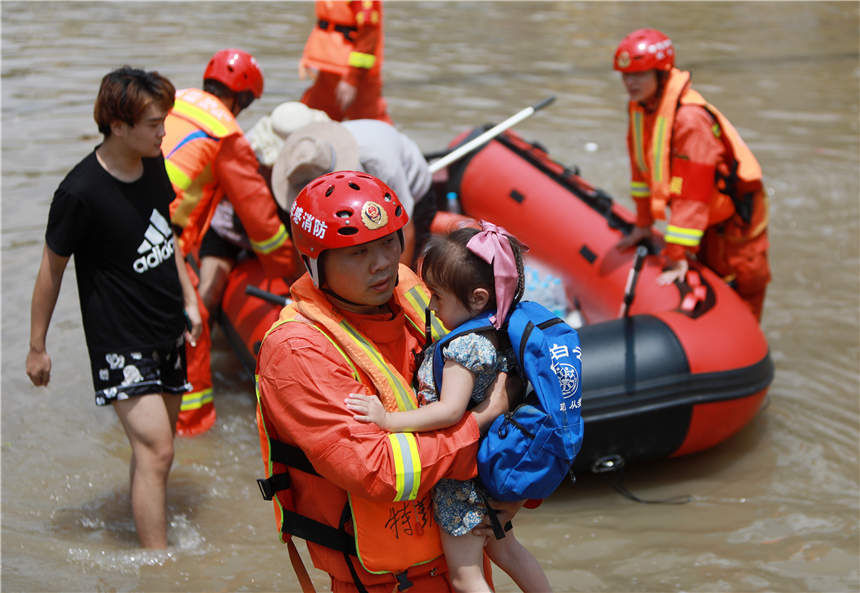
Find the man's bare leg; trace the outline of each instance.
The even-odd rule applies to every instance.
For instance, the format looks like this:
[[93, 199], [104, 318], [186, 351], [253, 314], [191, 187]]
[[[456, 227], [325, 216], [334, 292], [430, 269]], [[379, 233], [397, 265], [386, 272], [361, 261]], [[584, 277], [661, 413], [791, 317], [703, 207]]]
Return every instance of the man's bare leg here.
[[130, 488], [132, 509], [139, 540], [144, 548], [163, 549], [167, 547], [166, 484], [174, 453], [173, 442], [176, 422], [181, 404], [181, 395], [153, 393], [114, 402], [114, 408], [123, 426], [132, 448], [130, 471]]

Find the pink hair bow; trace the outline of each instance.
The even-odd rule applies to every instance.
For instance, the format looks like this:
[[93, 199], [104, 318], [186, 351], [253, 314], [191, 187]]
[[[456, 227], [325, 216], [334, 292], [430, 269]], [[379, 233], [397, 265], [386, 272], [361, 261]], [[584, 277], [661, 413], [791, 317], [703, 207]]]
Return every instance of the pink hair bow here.
[[467, 248], [483, 260], [492, 265], [493, 269], [497, 312], [490, 320], [496, 328], [500, 329], [505, 320], [512, 305], [519, 279], [516, 260], [510, 243], [506, 236], [510, 234], [503, 228], [492, 223], [481, 220], [482, 230], [468, 241]]

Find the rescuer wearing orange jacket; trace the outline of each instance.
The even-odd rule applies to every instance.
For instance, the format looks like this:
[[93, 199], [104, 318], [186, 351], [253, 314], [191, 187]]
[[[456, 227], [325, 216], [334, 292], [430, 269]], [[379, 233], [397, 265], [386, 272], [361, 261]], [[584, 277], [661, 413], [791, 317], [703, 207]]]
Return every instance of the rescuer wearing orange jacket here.
[[662, 252], [668, 266], [657, 282], [666, 284], [685, 278], [688, 267], [687, 258], [693, 256], [720, 275], [746, 302], [760, 321], [770, 271], [767, 258], [768, 242], [767, 233], [768, 207], [759, 164], [730, 122], [690, 86], [690, 73], [674, 68], [674, 47], [667, 35], [652, 29], [641, 29], [630, 33], [619, 45], [614, 56], [614, 69], [619, 71], [630, 98], [628, 143], [631, 165], [631, 193], [637, 208], [636, 226], [633, 232], [618, 243], [621, 250], [651, 236], [651, 226], [655, 219], [665, 219], [667, 205], [671, 211]]
[[[202, 90], [190, 88], [177, 91], [175, 103], [166, 120], [162, 149], [169, 178], [177, 195], [170, 207], [171, 221], [177, 231], [181, 248], [186, 256], [200, 251], [200, 280], [195, 283], [200, 299], [198, 305], [204, 318], [219, 304], [213, 295], [220, 294], [215, 285], [224, 282], [233, 262], [215, 254], [209, 256], [199, 248], [219, 201], [226, 197], [233, 206], [267, 275], [286, 278], [289, 282], [300, 274], [301, 266], [284, 225], [277, 215], [276, 204], [265, 181], [259, 173], [257, 159], [234, 118], [263, 93], [263, 75], [254, 57], [239, 49], [226, 49], [215, 53], [206, 67]], [[193, 390], [184, 396], [178, 424], [178, 433], [185, 435], [199, 434], [211, 427], [215, 419], [209, 356], [211, 342], [208, 323], [204, 323], [204, 331], [195, 347], [187, 346], [188, 376]]]
[[299, 75], [302, 80], [311, 73], [316, 75], [314, 82], [305, 92], [300, 101], [311, 107], [325, 111], [332, 120], [339, 121], [350, 119], [377, 119], [393, 124], [388, 114], [386, 102], [382, 96], [382, 70], [384, 39], [382, 2], [378, 0], [316, 0], [316, 23], [306, 43], [299, 65]]
[[[290, 536], [305, 537], [313, 564], [331, 575], [333, 591], [391, 592], [396, 586], [412, 593], [451, 591], [431, 504], [430, 489], [441, 478], [467, 479], [476, 475], [476, 453], [481, 430], [508, 407], [504, 381], [497, 381], [484, 407], [476, 408], [453, 427], [433, 432], [391, 433], [355, 420], [344, 401], [348, 394], [378, 395], [388, 410], [416, 408], [418, 403], [410, 385], [427, 330], [437, 337], [445, 329], [435, 324], [425, 328], [425, 312], [430, 296], [415, 274], [399, 263], [403, 242], [401, 231], [408, 218], [396, 195], [383, 182], [363, 172], [339, 171], [316, 178], [301, 191], [290, 208], [293, 238], [309, 272], [291, 286], [292, 303], [285, 308], [262, 342], [257, 365], [258, 424], [266, 478], [258, 481], [264, 496], [274, 501], [277, 526], [287, 544], [300, 581], [306, 578]], [[519, 504], [505, 506], [506, 521]]]

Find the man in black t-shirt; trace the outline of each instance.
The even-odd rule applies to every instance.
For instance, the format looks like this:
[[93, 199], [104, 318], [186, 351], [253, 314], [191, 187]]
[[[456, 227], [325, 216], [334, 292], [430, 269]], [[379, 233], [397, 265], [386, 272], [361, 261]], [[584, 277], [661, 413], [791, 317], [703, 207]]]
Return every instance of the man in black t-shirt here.
[[46, 351], [46, 335], [67, 262], [74, 255], [83, 325], [91, 363], [96, 405], [113, 405], [132, 447], [130, 493], [135, 524], [142, 546], [149, 548], [167, 547], [166, 484], [172, 460], [175, 427], [183, 393], [188, 390], [185, 361], [185, 339], [193, 343], [200, 334], [201, 324], [196, 298], [169, 223], [169, 205], [175, 195], [167, 175], [161, 150], [165, 119], [174, 102], [175, 89], [170, 81], [156, 73], [124, 67], [109, 73], [103, 78], [93, 113], [104, 141], [68, 173], [53, 196], [47, 225], [46, 242], [34, 289], [31, 308], [31, 340], [25, 368], [34, 385], [48, 385], [52, 361]]

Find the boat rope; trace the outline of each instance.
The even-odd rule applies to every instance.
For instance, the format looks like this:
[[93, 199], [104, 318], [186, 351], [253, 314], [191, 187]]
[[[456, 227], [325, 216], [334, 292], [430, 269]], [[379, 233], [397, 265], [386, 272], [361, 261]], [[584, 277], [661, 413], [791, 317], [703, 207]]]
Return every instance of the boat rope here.
[[674, 504], [676, 505], [689, 503], [693, 498], [689, 495], [678, 495], [662, 499], [644, 499], [634, 494], [622, 483], [624, 478], [623, 469], [619, 469], [610, 473], [608, 477], [613, 488], [621, 495], [635, 502], [645, 504]]
[[623, 484], [624, 476], [624, 459], [618, 455], [611, 455], [594, 461], [591, 469], [593, 473], [602, 474], [606, 474], [611, 486], [621, 495], [635, 502], [646, 504], [686, 504], [693, 499], [690, 495], [678, 495], [663, 499], [645, 499], [638, 496], [633, 493]]

